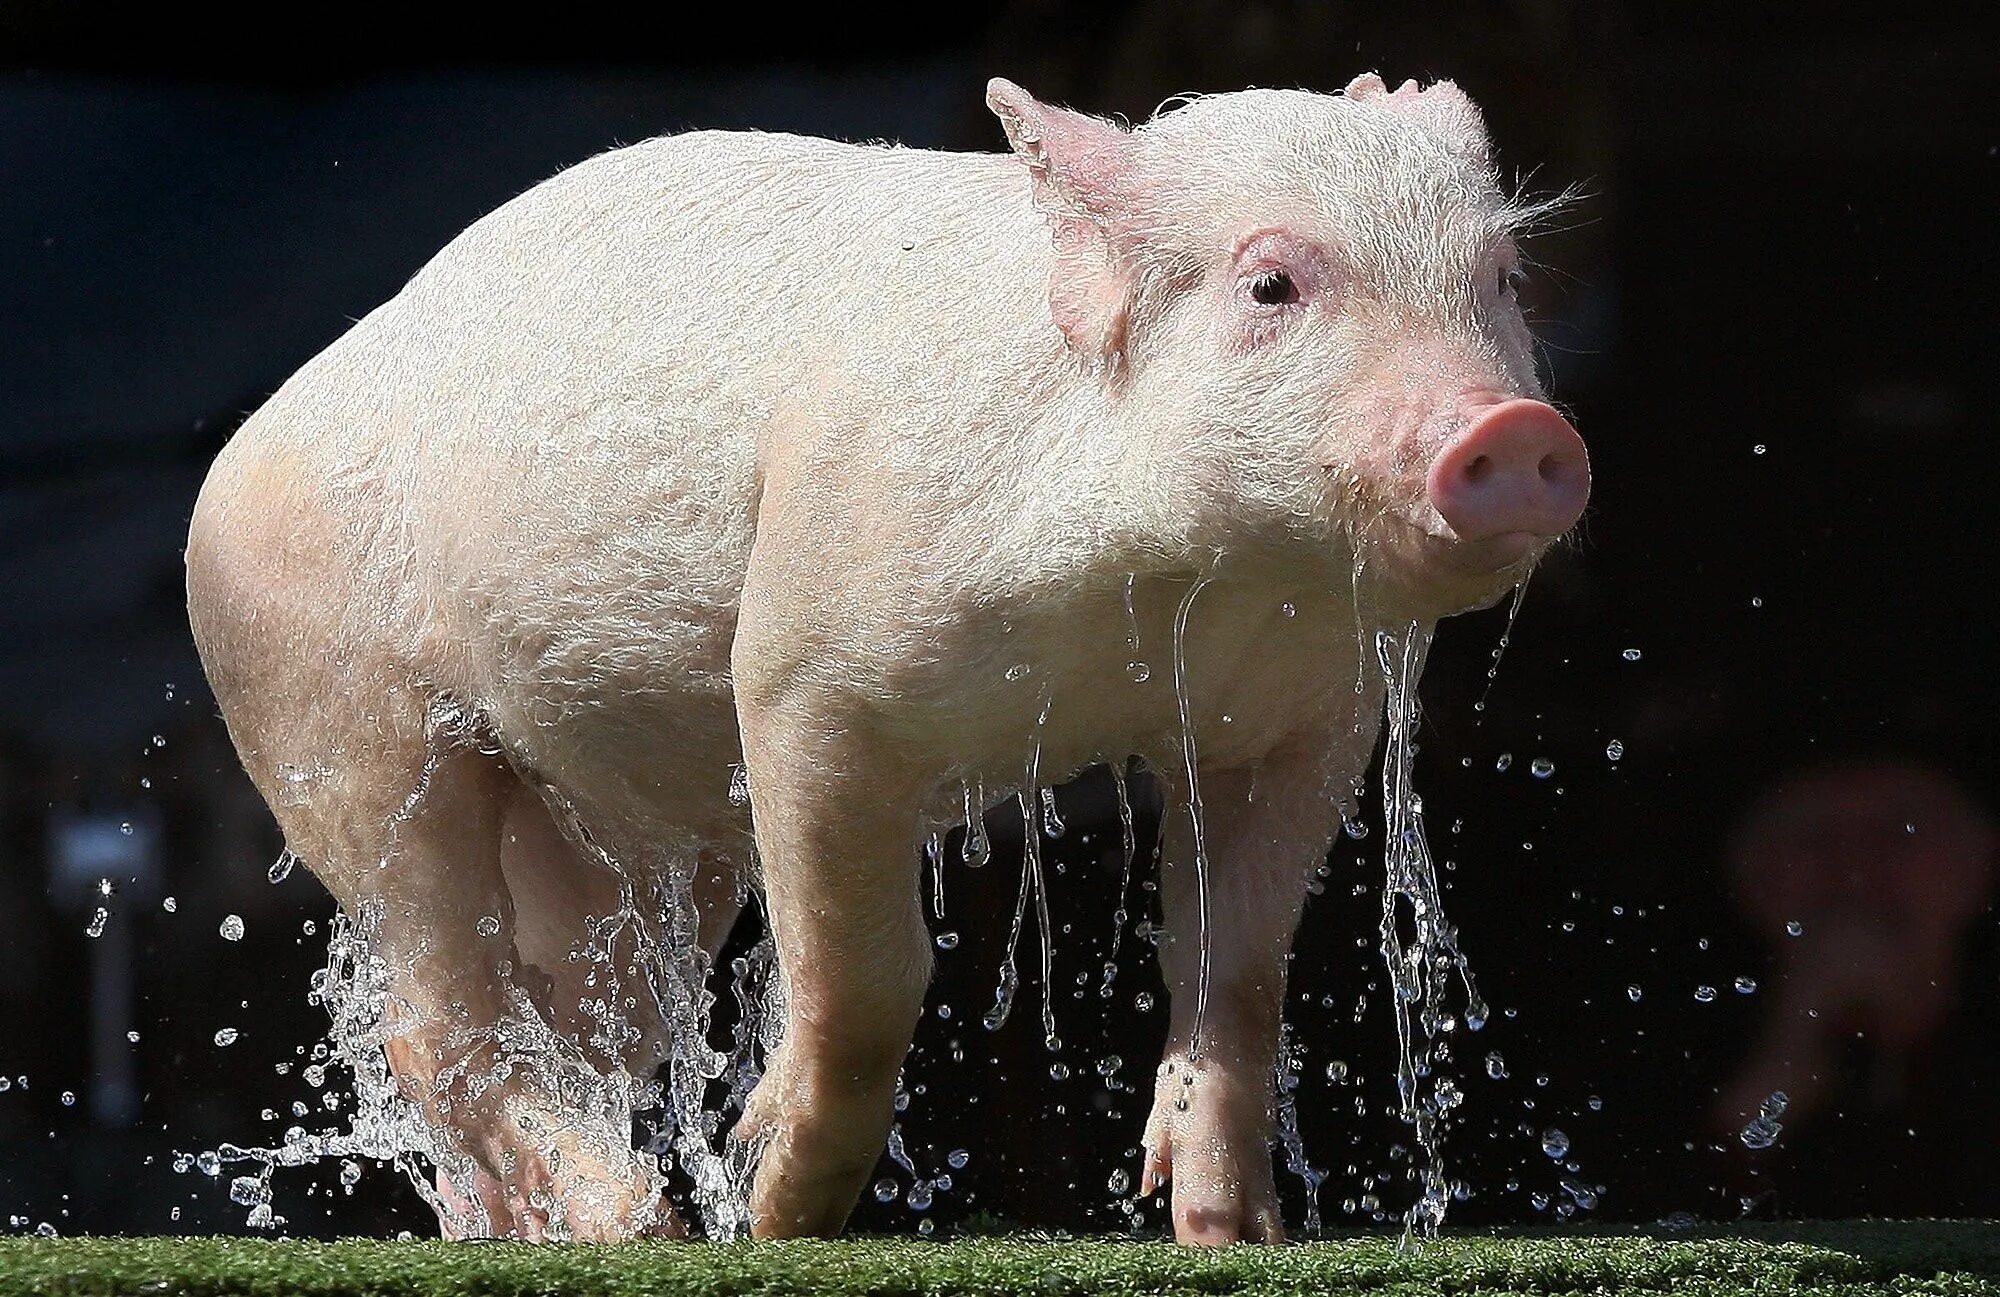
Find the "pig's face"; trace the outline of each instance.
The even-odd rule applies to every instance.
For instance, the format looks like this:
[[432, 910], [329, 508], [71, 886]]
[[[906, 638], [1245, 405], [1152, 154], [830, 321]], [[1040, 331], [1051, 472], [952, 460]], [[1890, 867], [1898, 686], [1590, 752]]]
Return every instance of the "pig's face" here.
[[1055, 226], [1058, 253], [1050, 287], [1051, 310], [1073, 349], [1103, 363], [1195, 546], [1228, 551], [1271, 547], [1320, 556], [1337, 571], [1362, 558], [1411, 611], [1437, 615], [1493, 601], [1581, 514], [1589, 486], [1582, 440], [1540, 396], [1528, 332], [1516, 298], [1522, 272], [1514, 236], [1530, 215], [1500, 191], [1478, 109], [1450, 83], [1390, 92], [1372, 75], [1357, 79], [1342, 97], [1262, 90], [1194, 100], [1133, 132], [1050, 108], [997, 81], [988, 96], [1037, 179], [1038, 199]]

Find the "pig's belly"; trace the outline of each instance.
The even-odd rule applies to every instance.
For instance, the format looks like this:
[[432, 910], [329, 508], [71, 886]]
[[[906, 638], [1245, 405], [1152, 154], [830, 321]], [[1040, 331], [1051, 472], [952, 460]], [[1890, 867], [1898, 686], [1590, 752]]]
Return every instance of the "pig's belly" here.
[[679, 566], [669, 554], [624, 553], [611, 562], [536, 563], [535, 575], [504, 583], [507, 593], [466, 614], [465, 659], [472, 664], [467, 689], [519, 771], [570, 808], [594, 841], [627, 861], [713, 848], [740, 859], [749, 841], [749, 810], [730, 797], [733, 774], [742, 760], [729, 666], [749, 537], [734, 545], [727, 536], [710, 536], [699, 565]]

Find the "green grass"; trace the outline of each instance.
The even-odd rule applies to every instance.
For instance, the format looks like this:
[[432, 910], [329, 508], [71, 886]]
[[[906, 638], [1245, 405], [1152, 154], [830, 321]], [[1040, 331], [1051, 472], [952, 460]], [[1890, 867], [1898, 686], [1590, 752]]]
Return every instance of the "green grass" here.
[[1843, 1222], [1805, 1225], [1756, 1225], [1675, 1233], [1605, 1230], [1454, 1234], [1412, 1253], [1401, 1251], [1394, 1235], [1365, 1235], [1299, 1246], [1199, 1251], [1161, 1243], [1017, 1236], [937, 1242], [874, 1238], [821, 1242], [590, 1246], [348, 1241], [333, 1244], [236, 1239], [0, 1239], [0, 1294], [79, 1295], [257, 1294], [270, 1296], [427, 1294], [448, 1297], [659, 1294], [675, 1297], [780, 1297], [790, 1294], [1082, 1297], [1086, 1294], [1378, 1294], [1382, 1297], [1663, 1294], [1692, 1297], [1806, 1293], [1819, 1297], [1900, 1294], [2000, 1297], [2000, 1226], [1970, 1222]]

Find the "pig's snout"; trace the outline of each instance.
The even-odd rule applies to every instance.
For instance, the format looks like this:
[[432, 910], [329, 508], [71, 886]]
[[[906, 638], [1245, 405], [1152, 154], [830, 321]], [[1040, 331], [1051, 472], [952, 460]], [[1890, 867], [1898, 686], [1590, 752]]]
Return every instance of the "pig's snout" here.
[[1510, 399], [1479, 409], [1466, 428], [1439, 453], [1428, 471], [1426, 485], [1429, 502], [1461, 541], [1506, 552], [1502, 563], [1524, 556], [1535, 544], [1566, 532], [1581, 516], [1589, 494], [1589, 461], [1584, 443], [1570, 423], [1546, 402], [1530, 399]]

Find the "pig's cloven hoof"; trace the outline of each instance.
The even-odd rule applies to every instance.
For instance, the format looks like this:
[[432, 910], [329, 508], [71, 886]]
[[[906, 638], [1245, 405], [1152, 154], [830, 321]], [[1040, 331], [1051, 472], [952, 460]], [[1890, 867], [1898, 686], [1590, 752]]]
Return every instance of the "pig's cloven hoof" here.
[[894, 1074], [886, 1092], [862, 1085], [845, 1094], [790, 1082], [780, 1053], [752, 1093], [731, 1138], [754, 1145], [758, 1153], [751, 1197], [751, 1229], [758, 1238], [829, 1237], [839, 1234], [883, 1148], [891, 1115]]
[[1261, 1104], [1232, 1103], [1227, 1082], [1212, 1072], [1190, 1087], [1162, 1073], [1144, 1141], [1145, 1161], [1139, 1186], [1142, 1197], [1170, 1184], [1171, 1214], [1177, 1243], [1211, 1246], [1242, 1242], [1281, 1243], [1285, 1237], [1271, 1167], [1268, 1121]]

